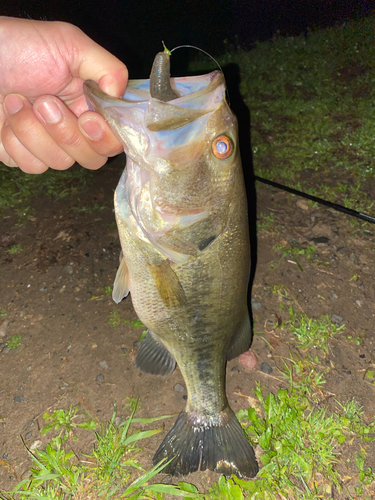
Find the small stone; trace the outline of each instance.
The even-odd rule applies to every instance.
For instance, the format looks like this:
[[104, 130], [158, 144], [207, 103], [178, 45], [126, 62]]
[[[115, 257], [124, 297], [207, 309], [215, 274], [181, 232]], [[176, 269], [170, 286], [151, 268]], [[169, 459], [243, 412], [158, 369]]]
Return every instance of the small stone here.
[[9, 455], [8, 453], [4, 453], [2, 457], [3, 459], [7, 459]]
[[364, 302], [360, 300], [356, 300], [356, 303], [358, 307], [362, 307], [363, 303]]
[[133, 343], [133, 347], [136, 348], [138, 348], [140, 344], [140, 341], [134, 341]]
[[47, 286], [44, 286], [39, 289], [42, 293], [43, 292], [47, 291]]
[[253, 309], [257, 310], [261, 308], [262, 306], [262, 304], [261, 303], [254, 300], [252, 300], [251, 303]]
[[33, 442], [30, 446], [30, 450], [34, 450], [40, 448], [42, 446], [42, 442], [41, 440], [37, 440]]
[[354, 264], [359, 265], [360, 263], [360, 261], [358, 257], [352, 252], [349, 256], [349, 258]]
[[243, 365], [249, 369], [252, 370], [257, 366], [258, 360], [256, 355], [253, 351], [249, 350], [239, 356], [238, 361]]
[[334, 292], [332, 292], [330, 296], [330, 298], [332, 301], [337, 299], [338, 297], [338, 295]]
[[173, 389], [174, 389], [175, 392], [183, 392], [185, 391], [185, 387], [182, 384], [178, 383], [176, 384], [175, 384]]
[[348, 249], [346, 246], [342, 246], [344, 247], [341, 247], [337, 249], [337, 253], [342, 254], [344, 254], [348, 253], [349, 250]]
[[4, 337], [6, 334], [7, 329], [9, 322], [10, 321], [6, 319], [1, 323], [0, 328], [0, 337]]
[[308, 210], [309, 208], [307, 201], [303, 199], [299, 199], [296, 203], [297, 206], [303, 210]]
[[31, 438], [33, 433], [34, 432], [30, 431], [25, 435], [25, 440], [27, 440]]
[[98, 374], [96, 378], [97, 381], [103, 381], [104, 379], [104, 375], [102, 374]]
[[337, 325], [343, 322], [344, 318], [338, 315], [334, 314], [332, 314], [331, 317], [332, 321]]
[[25, 400], [24, 396], [23, 396], [19, 395], [21, 396], [16, 396], [13, 398], [15, 402], [23, 402]]
[[64, 272], [68, 274], [73, 274], [73, 267], [70, 265], [66, 265], [63, 269]]
[[93, 328], [93, 331], [97, 331], [98, 329], [97, 325], [96, 327], [95, 325]]
[[262, 362], [261, 365], [260, 370], [264, 373], [268, 374], [272, 373], [273, 370], [271, 366], [266, 362]]
[[108, 369], [108, 365], [106, 361], [104, 359], [102, 362], [101, 360], [98, 364], [100, 367], [106, 370]]
[[126, 347], [122, 347], [122, 352], [123, 354], [127, 354], [127, 348]]

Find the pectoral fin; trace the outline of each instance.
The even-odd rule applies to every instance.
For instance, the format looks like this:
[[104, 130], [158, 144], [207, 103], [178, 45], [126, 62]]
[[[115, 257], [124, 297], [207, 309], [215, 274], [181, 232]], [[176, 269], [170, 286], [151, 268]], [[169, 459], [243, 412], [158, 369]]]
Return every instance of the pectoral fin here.
[[163, 261], [158, 265], [150, 265], [150, 270], [154, 279], [156, 286], [164, 304], [168, 307], [177, 307], [186, 304], [186, 299], [184, 291], [178, 277], [175, 272], [167, 261]]
[[121, 302], [122, 299], [127, 296], [129, 292], [128, 283], [128, 269], [124, 257], [122, 257], [119, 267], [117, 271], [113, 289], [112, 296], [113, 300], [117, 303]]

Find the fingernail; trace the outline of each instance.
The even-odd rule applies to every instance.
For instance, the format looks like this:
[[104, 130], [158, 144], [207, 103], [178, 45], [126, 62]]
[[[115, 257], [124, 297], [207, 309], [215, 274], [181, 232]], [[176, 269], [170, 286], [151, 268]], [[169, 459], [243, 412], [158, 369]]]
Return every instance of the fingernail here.
[[59, 122], [61, 120], [62, 116], [59, 106], [57, 105], [55, 101], [49, 100], [45, 100], [47, 101], [43, 101], [41, 104], [40, 103], [37, 109], [38, 111], [47, 123], [51, 124], [55, 124]]
[[102, 127], [97, 121], [93, 120], [87, 120], [80, 124], [84, 131], [91, 140], [98, 140], [102, 137], [103, 133], [103, 131]]
[[15, 114], [22, 109], [24, 105], [23, 101], [19, 96], [15, 94], [12, 94], [5, 97], [4, 103], [7, 109], [10, 114]]

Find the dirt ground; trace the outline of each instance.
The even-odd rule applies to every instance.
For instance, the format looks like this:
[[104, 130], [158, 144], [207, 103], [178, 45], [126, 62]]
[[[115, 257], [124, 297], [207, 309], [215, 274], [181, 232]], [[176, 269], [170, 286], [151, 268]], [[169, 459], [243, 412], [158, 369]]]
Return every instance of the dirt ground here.
[[[15, 212], [6, 213], [1, 222], [0, 241], [1, 286], [0, 291], [0, 352], [0, 490], [8, 490], [27, 475], [31, 462], [23, 444], [44, 447], [50, 435], [41, 435], [40, 430], [45, 424], [42, 413], [79, 404], [104, 423], [111, 417], [116, 402], [120, 419], [129, 413], [125, 407], [128, 397], [139, 397], [141, 406], [138, 416], [147, 417], [176, 414], [184, 408], [186, 391], [176, 391], [176, 384], [184, 384], [179, 370], [164, 378], [141, 373], [134, 366], [135, 352], [143, 330], [123, 321], [116, 329], [110, 322], [111, 314], [118, 312], [123, 320], [136, 320], [130, 296], [117, 306], [105, 291], [105, 287], [112, 286], [118, 264], [120, 246], [114, 222], [112, 196], [125, 162], [121, 155], [95, 174], [89, 189], [78, 197], [53, 201], [48, 197], [32, 200], [27, 223], [18, 226]], [[321, 405], [328, 404], [332, 398], [342, 402], [352, 397], [363, 406], [366, 419], [375, 416], [375, 380], [365, 376], [375, 363], [375, 289], [374, 284], [375, 226], [353, 225], [349, 216], [312, 204], [274, 188], [258, 184], [258, 217], [261, 224], [258, 234], [258, 259], [252, 297], [255, 335], [252, 349], [259, 360], [255, 370], [249, 370], [236, 359], [227, 364], [227, 390], [230, 403], [235, 411], [248, 406], [256, 380], [273, 392], [287, 385], [279, 369], [283, 369], [282, 357], [290, 357], [290, 350], [303, 359], [308, 353], [300, 349], [287, 331], [276, 327], [277, 319], [288, 320], [287, 309], [280, 310], [280, 300], [313, 318], [327, 313], [338, 324], [346, 324], [345, 331], [329, 342], [329, 354], [321, 359], [327, 381], [321, 395]], [[296, 261], [273, 247], [287, 244], [303, 248], [314, 244], [316, 251], [312, 259], [301, 255]], [[147, 466], [166, 432], [171, 428], [174, 419], [165, 420], [165, 431], [147, 441], [141, 456]], [[84, 434], [72, 445], [77, 455], [90, 450], [92, 443], [85, 441]], [[21, 335], [21, 348], [8, 350], [5, 342], [15, 334]], [[274, 291], [283, 286], [289, 295], [283, 299]], [[21, 243], [23, 251], [12, 255], [8, 250]], [[264, 361], [273, 369], [270, 374], [260, 368]], [[217, 480], [214, 474], [206, 473], [206, 481]], [[373, 455], [367, 464], [375, 467]], [[195, 474], [189, 481], [200, 483]], [[348, 448], [349, 458], [357, 451]]]

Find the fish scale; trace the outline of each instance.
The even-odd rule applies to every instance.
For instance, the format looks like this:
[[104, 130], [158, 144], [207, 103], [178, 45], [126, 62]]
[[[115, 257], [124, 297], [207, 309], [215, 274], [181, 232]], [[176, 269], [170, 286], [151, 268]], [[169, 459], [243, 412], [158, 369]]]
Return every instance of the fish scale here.
[[227, 475], [236, 474], [241, 477], [254, 477], [259, 469], [253, 450], [228, 402], [225, 390], [226, 362], [250, 348], [252, 334], [247, 305], [247, 291], [250, 269], [250, 255], [246, 193], [238, 148], [237, 122], [225, 99], [225, 82], [222, 73], [217, 71], [201, 76], [170, 79], [168, 54], [158, 53], [149, 80], [130, 81], [123, 99], [116, 99], [104, 94], [94, 82], [85, 82], [84, 88], [88, 101], [106, 120], [123, 145], [127, 156], [127, 173], [122, 175], [115, 194], [115, 211], [122, 249], [122, 259], [115, 280], [113, 298], [118, 303], [130, 292], [136, 313], [149, 330], [138, 349], [135, 362], [140, 371], [166, 376], [178, 366], [184, 378], [188, 394], [186, 406], [156, 452], [153, 460], [155, 464], [163, 460], [168, 462], [163, 472], [178, 475], [208, 469]]

